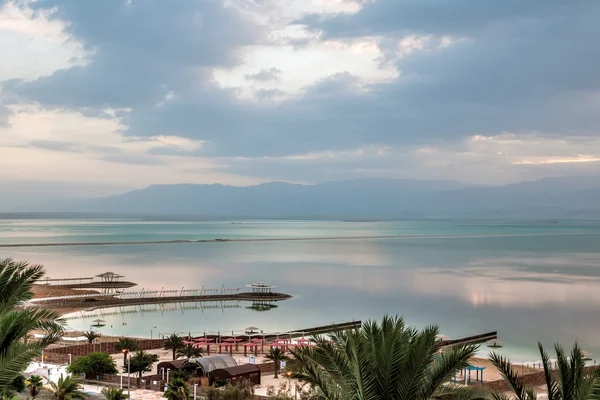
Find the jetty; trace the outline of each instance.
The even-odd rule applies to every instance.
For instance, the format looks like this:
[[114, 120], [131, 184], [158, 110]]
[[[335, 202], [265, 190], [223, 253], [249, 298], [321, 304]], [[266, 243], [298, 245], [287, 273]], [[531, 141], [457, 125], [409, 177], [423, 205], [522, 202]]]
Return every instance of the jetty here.
[[46, 278], [42, 280], [43, 284], [58, 288], [79, 289], [124, 289], [133, 287], [137, 285], [136, 283], [120, 280], [125, 277], [110, 271], [91, 277], [59, 278], [61, 279]]
[[87, 309], [91, 311], [104, 308], [134, 306], [150, 304], [201, 302], [247, 301], [256, 304], [268, 304], [289, 299], [291, 295], [271, 291], [277, 286], [272, 286], [259, 282], [248, 286], [253, 290], [249, 292], [239, 292], [240, 288], [214, 288], [189, 289], [182, 288], [177, 290], [154, 290], [148, 291], [143, 289], [138, 292], [128, 292], [124, 291], [114, 294], [100, 293], [36, 298], [28, 301], [23, 305], [28, 306], [33, 305], [48, 308], [67, 310]]
[[466, 337], [457, 339], [449, 340], [441, 340], [440, 343], [441, 347], [444, 347], [461, 344], [480, 344], [484, 343], [498, 339], [497, 331], [492, 331], [485, 333]]

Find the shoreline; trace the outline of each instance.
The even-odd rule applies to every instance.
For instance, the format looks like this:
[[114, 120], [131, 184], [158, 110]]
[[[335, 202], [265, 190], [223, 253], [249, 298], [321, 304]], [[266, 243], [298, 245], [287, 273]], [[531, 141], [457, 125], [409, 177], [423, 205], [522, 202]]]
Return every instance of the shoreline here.
[[191, 240], [192, 239], [167, 240], [145, 241], [118, 241], [96, 242], [72, 242], [24, 243], [0, 244], [0, 248], [50, 247], [91, 246], [132, 245], [171, 244], [191, 244], [214, 243], [249, 242], [272, 242], [295, 241], [356, 240], [376, 240], [395, 239], [399, 240], [428, 239], [446, 239], [479, 238], [517, 237], [552, 236], [584, 236], [589, 235], [596, 236], [600, 235], [600, 233], [586, 232], [565, 232], [561, 233], [525, 233], [503, 234], [467, 234], [445, 235], [385, 235], [363, 236], [343, 236], [321, 237], [302, 237], [280, 238], [253, 238], [233, 239], [223, 238]]

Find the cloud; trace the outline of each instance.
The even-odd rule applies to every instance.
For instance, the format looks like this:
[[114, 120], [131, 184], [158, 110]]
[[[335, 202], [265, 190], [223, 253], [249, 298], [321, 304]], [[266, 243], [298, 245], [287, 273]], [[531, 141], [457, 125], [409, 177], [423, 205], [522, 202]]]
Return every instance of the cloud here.
[[[28, 106], [12, 106], [7, 126], [0, 128], [0, 182], [27, 181], [53, 181], [94, 184], [106, 187], [139, 188], [155, 183], [172, 183], [179, 180], [187, 182], [206, 183], [222, 182], [236, 185], [262, 182], [266, 180], [229, 174], [218, 160], [212, 160], [197, 154], [203, 143], [174, 136], [144, 137], [126, 137], [122, 135], [123, 126], [118, 117], [90, 117], [74, 111], [60, 111]], [[162, 154], [153, 154], [158, 150], [168, 150]]]
[[245, 74], [244, 76], [247, 80], [251, 80], [261, 82], [272, 81], [270, 80], [279, 81], [280, 77], [282, 71], [274, 67], [268, 69], [264, 69], [254, 74]]
[[178, 0], [166, 2], [158, 0], [125, 2], [121, 0], [109, 0], [98, 2], [75, 2], [68, 0], [42, 0], [28, 3], [34, 11], [48, 14], [52, 21], [66, 21], [66, 33], [81, 42], [87, 51], [93, 52], [88, 65], [59, 70], [50, 76], [38, 79], [32, 82], [18, 82], [11, 85], [12, 91], [20, 97], [59, 107], [125, 107], [157, 104], [171, 91], [176, 93], [184, 88], [203, 84], [208, 70], [214, 66], [226, 66], [235, 64], [238, 59], [236, 52], [237, 46], [253, 43], [261, 37], [260, 29], [243, 18], [235, 9], [224, 7], [219, 1], [205, 0], [196, 1]]
[[0, 1], [0, 54], [2, 54], [2, 63], [0, 63], [0, 80], [17, 79], [30, 80], [49, 75], [57, 70], [80, 64], [84, 64], [87, 54], [77, 40], [72, 40], [65, 31], [66, 25], [63, 21], [52, 20], [50, 11], [35, 13], [29, 8], [18, 7], [15, 3]]
[[[491, 2], [387, 0], [361, 1], [315, 0], [246, 2], [238, 0], [224, 2], [208, 0], [75, 2], [64, 0], [41, 0], [7, 5], [25, 20], [10, 35], [51, 31], [64, 50], [52, 65], [25, 73], [0, 74], [0, 122], [15, 124], [3, 140], [4, 146], [29, 146], [18, 151], [68, 151], [95, 156], [94, 161], [126, 166], [129, 154], [132, 176], [155, 166], [171, 172], [170, 181], [201, 180], [190, 171], [204, 170], [238, 183], [271, 178], [309, 182], [354, 177], [394, 177], [449, 178], [477, 182], [503, 182], [575, 172], [597, 172], [600, 95], [600, 54], [595, 50], [600, 36], [600, 3], [588, 0], [573, 2], [549, 0]], [[57, 122], [49, 132], [38, 119], [47, 113], [68, 124], [62, 131]], [[44, 55], [42, 48], [33, 46], [28, 61]], [[167, 172], [159, 172], [156, 178], [167, 182]], [[26, 142], [14, 136], [27, 130]], [[26, 63], [15, 57], [14, 66]]]

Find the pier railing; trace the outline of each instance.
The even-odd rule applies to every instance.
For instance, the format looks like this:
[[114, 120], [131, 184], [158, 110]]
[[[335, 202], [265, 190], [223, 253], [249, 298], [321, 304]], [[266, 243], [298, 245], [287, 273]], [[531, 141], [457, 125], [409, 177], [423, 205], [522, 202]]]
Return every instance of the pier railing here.
[[209, 310], [242, 308], [238, 301], [222, 301], [211, 304], [200, 301], [193, 303], [170, 303], [148, 304], [125, 306], [114, 306], [118, 310], [106, 312], [101, 310], [82, 312], [78, 314], [65, 317], [62, 319], [69, 320], [88, 320], [101, 319], [110, 316], [116, 316], [132, 314], [139, 314], [160, 312], [161, 313], [165, 312], [201, 310]]
[[128, 291], [124, 290], [111, 294], [103, 294], [99, 293], [89, 294], [73, 295], [46, 297], [32, 299], [23, 304], [30, 305], [50, 302], [54, 303], [67, 302], [103, 297], [123, 300], [128, 299], [140, 299], [157, 298], [177, 296], [178, 297], [195, 297], [209, 295], [227, 295], [238, 294], [241, 288], [228, 288], [223, 285], [221, 288], [206, 288], [203, 286], [199, 289], [186, 289], [183, 287], [180, 289], [167, 289], [154, 290]]

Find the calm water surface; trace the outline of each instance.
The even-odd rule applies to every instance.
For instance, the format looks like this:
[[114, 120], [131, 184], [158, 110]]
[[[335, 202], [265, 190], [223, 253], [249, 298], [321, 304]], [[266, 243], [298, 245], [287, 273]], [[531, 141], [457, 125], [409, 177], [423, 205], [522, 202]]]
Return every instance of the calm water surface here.
[[[150, 306], [103, 310], [101, 316], [107, 323], [104, 333], [147, 336], [172, 332], [233, 331], [252, 325], [266, 331], [287, 331], [328, 323], [370, 318], [378, 319], [385, 313], [403, 315], [410, 324], [421, 327], [432, 323], [439, 324], [444, 334], [455, 338], [497, 329], [506, 346], [502, 351], [518, 361], [536, 361], [536, 343], [539, 339], [547, 345], [557, 340], [568, 346], [576, 339], [600, 361], [600, 224], [591, 223], [471, 222], [458, 221], [424, 222], [245, 221], [241, 224], [226, 222], [155, 222], [94, 220], [0, 220], [0, 244], [29, 243], [236, 238], [271, 238], [404, 235], [418, 238], [259, 242], [9, 248], [0, 249], [0, 257], [12, 257], [46, 265], [50, 277], [90, 276], [107, 271], [119, 272], [139, 285], [131, 290], [157, 290], [161, 289], [240, 287], [258, 280], [279, 286], [279, 290], [295, 297], [268, 311], [258, 312], [247, 308], [249, 303]], [[73, 328], [87, 329], [100, 312], [72, 315], [68, 322]], [[445, 238], [439, 235], [477, 235]]]

